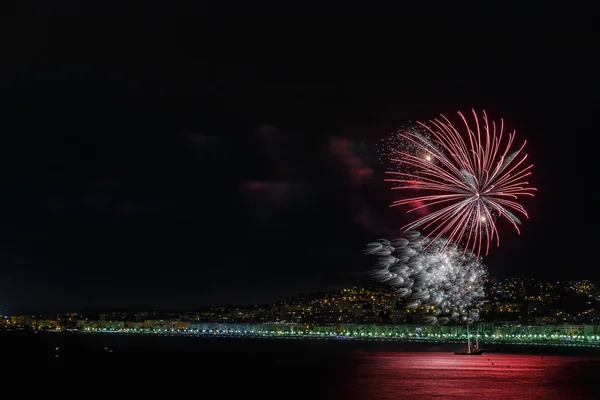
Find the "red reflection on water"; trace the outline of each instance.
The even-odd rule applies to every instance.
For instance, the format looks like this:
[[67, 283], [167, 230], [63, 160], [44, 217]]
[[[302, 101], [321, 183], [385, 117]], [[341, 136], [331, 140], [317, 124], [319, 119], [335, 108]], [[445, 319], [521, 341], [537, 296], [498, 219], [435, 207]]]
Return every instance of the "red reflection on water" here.
[[458, 356], [451, 353], [422, 353], [390, 353], [358, 354], [353, 358], [356, 363], [355, 378], [352, 382], [345, 385], [351, 398], [370, 399], [419, 399], [442, 398], [457, 399], [476, 398], [513, 400], [524, 399], [592, 399], [599, 393], [594, 372], [600, 364], [600, 358], [528, 355], [517, 355], [494, 353], [484, 354], [480, 356]]

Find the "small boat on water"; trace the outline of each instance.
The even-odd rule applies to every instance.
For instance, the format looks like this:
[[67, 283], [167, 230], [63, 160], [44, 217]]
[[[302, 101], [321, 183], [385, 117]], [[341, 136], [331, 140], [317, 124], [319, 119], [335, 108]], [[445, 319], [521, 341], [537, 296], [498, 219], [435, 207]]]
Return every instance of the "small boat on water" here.
[[454, 355], [482, 355], [484, 351], [479, 349], [478, 336], [479, 336], [477, 332], [476, 336], [476, 341], [474, 349], [473, 350], [471, 346], [470, 335], [469, 325], [467, 325], [467, 351], [465, 352], [454, 352]]

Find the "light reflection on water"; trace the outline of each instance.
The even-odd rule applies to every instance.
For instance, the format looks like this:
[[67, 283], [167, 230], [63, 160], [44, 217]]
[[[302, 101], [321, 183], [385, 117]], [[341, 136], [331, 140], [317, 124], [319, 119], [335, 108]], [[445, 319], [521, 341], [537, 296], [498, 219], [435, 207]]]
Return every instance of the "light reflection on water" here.
[[[480, 356], [455, 356], [452, 351], [464, 350], [463, 346], [450, 345], [433, 347], [421, 344], [314, 340], [263, 340], [215, 339], [179, 337], [151, 337], [108, 335], [20, 335], [0, 334], [0, 355], [4, 364], [16, 368], [20, 366], [46, 366], [53, 368], [93, 371], [99, 370], [118, 374], [143, 371], [160, 375], [165, 397], [172, 396], [173, 386], [180, 395], [197, 397], [200, 389], [202, 393], [218, 393], [221, 399], [259, 397], [263, 400], [274, 399], [331, 400], [428, 399], [432, 398], [502, 400], [549, 399], [600, 399], [600, 356], [589, 349], [545, 349], [546, 354], [528, 355], [513, 353], [527, 348], [504, 349], [507, 353], [485, 353]], [[145, 395], [136, 380], [124, 380], [123, 385], [136, 397], [156, 397], [156, 385], [148, 385]], [[198, 378], [200, 384], [182, 384], [183, 377], [187, 372]], [[55, 359], [57, 346], [61, 357]], [[541, 353], [541, 349], [528, 349]], [[173, 378], [173, 385], [166, 382]]]
[[496, 399], [594, 399], [600, 393], [594, 372], [600, 364], [599, 359], [580, 357], [556, 356], [522, 355], [495, 353], [484, 354], [480, 356], [458, 356], [448, 352], [430, 353], [356, 353], [353, 358], [356, 367], [354, 379], [344, 383], [345, 391], [354, 399], [420, 399], [439, 398], [460, 399], [484, 397], [488, 400]]

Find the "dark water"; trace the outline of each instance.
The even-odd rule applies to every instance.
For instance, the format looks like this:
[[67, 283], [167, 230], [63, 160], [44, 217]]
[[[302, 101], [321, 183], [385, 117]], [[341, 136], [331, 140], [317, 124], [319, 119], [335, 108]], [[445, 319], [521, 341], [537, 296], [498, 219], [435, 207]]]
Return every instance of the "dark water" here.
[[600, 399], [600, 354], [583, 349], [572, 350], [508, 349], [501, 353], [488, 353], [481, 356], [456, 356], [451, 352], [462, 349], [454, 345], [432, 346], [421, 344], [410, 345], [399, 343], [310, 340], [265, 340], [251, 339], [113, 336], [4, 334], [0, 336], [1, 361], [4, 367], [72, 370], [71, 377], [82, 376], [95, 380], [112, 375], [106, 390], [117, 382], [119, 395], [131, 394], [138, 396], [195, 396], [224, 399], [257, 396], [262, 399], [424, 399], [438, 398], [461, 399], [484, 397], [488, 399]]

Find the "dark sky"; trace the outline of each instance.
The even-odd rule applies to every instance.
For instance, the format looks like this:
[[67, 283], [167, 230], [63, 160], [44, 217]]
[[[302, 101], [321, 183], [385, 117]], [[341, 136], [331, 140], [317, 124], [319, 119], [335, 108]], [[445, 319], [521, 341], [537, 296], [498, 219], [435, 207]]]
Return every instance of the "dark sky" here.
[[13, 19], [3, 51], [0, 156], [0, 235], [0, 306], [13, 310], [32, 309], [63, 310], [85, 307], [188, 308], [224, 303], [264, 302], [298, 293], [371, 282], [364, 274], [373, 262], [360, 252], [368, 241], [395, 233], [405, 222], [401, 209], [388, 209], [391, 196], [376, 155], [375, 142], [408, 122], [476, 107], [506, 121], [528, 145], [539, 195], [526, 203], [531, 216], [519, 236], [507, 225], [502, 227], [503, 244], [484, 259], [493, 277], [522, 276], [555, 279], [600, 279], [596, 254], [599, 194], [596, 186], [598, 97], [596, 43], [591, 11], [577, 10], [480, 9], [435, 11], [351, 9], [322, 9], [319, 19], [309, 9], [283, 14], [247, 8], [228, 16], [209, 9], [186, 11], [177, 24], [164, 16], [174, 10], [146, 10], [143, 16], [106, 19], [107, 10], [81, 11], [39, 9], [36, 19]]

